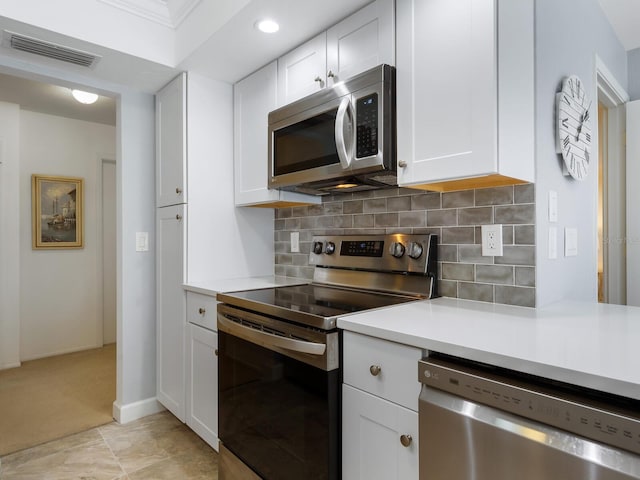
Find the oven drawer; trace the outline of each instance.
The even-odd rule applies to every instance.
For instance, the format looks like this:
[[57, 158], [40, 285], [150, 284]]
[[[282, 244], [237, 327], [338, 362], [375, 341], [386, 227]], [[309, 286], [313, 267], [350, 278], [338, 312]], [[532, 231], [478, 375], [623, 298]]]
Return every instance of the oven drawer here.
[[420, 383], [416, 380], [418, 362], [423, 356], [422, 349], [351, 332], [345, 330], [343, 339], [344, 365], [344, 383], [350, 385], [408, 408], [414, 411], [418, 411], [418, 399], [420, 391]]
[[187, 313], [186, 317], [188, 322], [195, 324], [210, 330], [217, 331], [217, 310], [216, 312], [218, 302], [215, 297], [191, 292], [187, 292], [186, 297], [186, 303]]

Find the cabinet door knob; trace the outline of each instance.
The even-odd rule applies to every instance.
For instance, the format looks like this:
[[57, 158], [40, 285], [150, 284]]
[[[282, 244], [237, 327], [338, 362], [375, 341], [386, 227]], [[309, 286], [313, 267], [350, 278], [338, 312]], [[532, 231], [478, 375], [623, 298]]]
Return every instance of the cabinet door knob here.
[[176, 190], [176, 194], [180, 195], [182, 193], [182, 189], [178, 187], [176, 187], [175, 192]]
[[379, 375], [381, 371], [381, 367], [377, 365], [371, 365], [369, 370], [370, 370], [371, 375], [376, 376], [378, 376]]
[[400, 441], [403, 447], [408, 447], [411, 445], [412, 441], [412, 436], [407, 434], [404, 434], [400, 436]]
[[198, 312], [200, 315], [204, 315], [206, 312], [205, 308], [200, 307], [198, 311]]
[[214, 351], [214, 355], [217, 356], [218, 356], [218, 349], [215, 349]]
[[179, 214], [176, 214], [176, 220], [180, 221], [182, 218], [183, 217]]
[[400, 160], [399, 162], [398, 160], [398, 166], [402, 168], [405, 168], [407, 166], [407, 162], [405, 161]]
[[329, 70], [327, 74], [327, 77], [330, 78], [335, 78], [335, 74], [331, 71], [333, 70]]
[[320, 83], [320, 85], [323, 81], [321, 77], [320, 76], [316, 76], [318, 77], [315, 77], [314, 81]]

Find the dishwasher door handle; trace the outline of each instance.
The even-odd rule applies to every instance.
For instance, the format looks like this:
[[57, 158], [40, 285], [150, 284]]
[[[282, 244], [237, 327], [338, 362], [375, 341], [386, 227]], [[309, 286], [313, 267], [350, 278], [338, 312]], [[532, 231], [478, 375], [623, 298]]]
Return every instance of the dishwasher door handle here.
[[259, 330], [244, 326], [228, 319], [223, 314], [218, 314], [218, 329], [237, 337], [241, 338], [255, 344], [261, 345], [267, 348], [276, 347], [299, 353], [304, 353], [319, 356], [323, 356], [327, 348], [325, 344], [304, 341], [280, 336]]

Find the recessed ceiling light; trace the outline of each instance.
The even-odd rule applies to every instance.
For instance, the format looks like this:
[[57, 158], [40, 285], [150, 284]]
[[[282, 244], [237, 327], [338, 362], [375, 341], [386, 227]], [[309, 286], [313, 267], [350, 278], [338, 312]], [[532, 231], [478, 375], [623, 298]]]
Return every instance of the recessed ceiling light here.
[[98, 94], [83, 91], [74, 89], [71, 92], [74, 98], [79, 102], [85, 104], [92, 104], [96, 102], [98, 98]]
[[279, 24], [273, 20], [269, 19], [264, 19], [258, 21], [254, 24], [255, 28], [265, 33], [276, 33], [279, 29]]

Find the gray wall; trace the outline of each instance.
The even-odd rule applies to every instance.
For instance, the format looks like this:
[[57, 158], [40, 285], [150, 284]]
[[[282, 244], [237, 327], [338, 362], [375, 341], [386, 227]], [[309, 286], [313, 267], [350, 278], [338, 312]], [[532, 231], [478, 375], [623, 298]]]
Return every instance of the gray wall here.
[[[439, 237], [439, 254], [438, 271], [440, 294], [444, 296], [523, 306], [534, 306], [536, 293], [535, 282], [535, 202], [533, 184], [443, 193], [395, 188], [325, 197], [321, 205], [277, 209], [275, 224], [275, 274], [311, 279], [314, 268], [307, 265], [312, 235], [335, 234], [434, 233]], [[504, 255], [500, 257], [481, 257], [481, 224], [503, 224]], [[300, 232], [300, 253], [290, 253], [290, 234], [293, 230]]]
[[[597, 170], [593, 163], [589, 176], [581, 182], [562, 176], [561, 158], [555, 151], [555, 93], [560, 89], [562, 78], [574, 73], [580, 77], [594, 102], [597, 97], [595, 79], [595, 55], [601, 59], [623, 88], [627, 88], [627, 56], [596, 0], [536, 0], [536, 185], [537, 305], [542, 306], [561, 299], [597, 301]], [[565, 227], [575, 227], [578, 231], [578, 256], [563, 257], [563, 232]], [[559, 220], [552, 225], [548, 220], [548, 194], [551, 189], [558, 193]], [[548, 259], [548, 232], [550, 225], [558, 228], [558, 259]], [[593, 153], [598, 151], [597, 144], [592, 147]]]
[[640, 47], [627, 52], [628, 66], [628, 93], [630, 97], [630, 100], [636, 100], [640, 99]]

